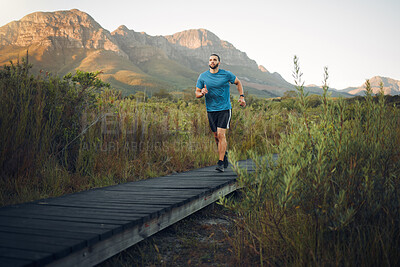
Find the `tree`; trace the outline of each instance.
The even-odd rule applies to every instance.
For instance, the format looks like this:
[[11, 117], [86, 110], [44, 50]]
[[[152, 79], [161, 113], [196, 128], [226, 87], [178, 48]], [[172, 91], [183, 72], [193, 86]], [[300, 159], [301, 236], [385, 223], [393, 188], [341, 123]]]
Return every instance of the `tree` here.
[[173, 98], [173, 96], [165, 89], [161, 89], [161, 90], [155, 93], [154, 93], [153, 97], [160, 98], [158, 99], [163, 99], [172, 100]]
[[292, 90], [288, 90], [290, 91], [285, 91], [283, 97], [282, 95], [282, 99], [292, 98], [296, 98], [298, 96], [296, 91]]

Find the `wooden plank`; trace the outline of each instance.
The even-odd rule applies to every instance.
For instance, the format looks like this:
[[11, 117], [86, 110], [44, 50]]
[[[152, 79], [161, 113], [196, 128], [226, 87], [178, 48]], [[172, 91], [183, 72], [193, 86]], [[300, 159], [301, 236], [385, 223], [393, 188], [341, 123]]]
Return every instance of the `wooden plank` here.
[[[226, 174], [219, 177], [220, 178], [211, 176], [213, 175], [205, 174], [200, 174], [193, 177], [191, 174], [183, 174], [178, 176], [172, 177], [166, 177], [160, 178], [160, 180], [156, 182], [149, 182], [145, 183], [145, 182], [138, 184], [134, 186], [150, 186], [160, 184], [169, 184], [172, 186], [178, 184], [185, 183], [189, 183], [194, 185], [198, 183], [199, 184], [210, 182], [213, 182], [218, 183], [222, 181], [235, 180], [236, 176]], [[133, 184], [128, 185], [133, 187]]]
[[38, 242], [27, 240], [10, 239], [6, 238], [7, 239], [0, 238], [0, 247], [4, 247], [21, 250], [25, 252], [25, 251], [38, 252], [47, 253], [51, 254], [53, 258], [61, 258], [66, 256], [71, 253], [71, 247], [75, 244], [71, 243], [70, 245], [65, 245], [49, 244]]
[[147, 203], [142, 201], [138, 201], [130, 204], [130, 206], [128, 209], [124, 208], [116, 209], [111, 208], [85, 207], [74, 206], [68, 207], [68, 202], [64, 200], [65, 204], [58, 204], [50, 202], [46, 203], [37, 204], [37, 207], [32, 208], [35, 209], [41, 207], [47, 208], [49, 210], [56, 209], [60, 209], [68, 211], [69, 210], [75, 210], [76, 212], [89, 213], [97, 213], [99, 214], [104, 213], [112, 215], [113, 214], [131, 214], [131, 210], [136, 208], [141, 209], [139, 208], [160, 209], [167, 208], [171, 205], [167, 203], [154, 204], [156, 203]]
[[[147, 196], [145, 195], [138, 196], [130, 198], [130, 199], [123, 198], [121, 199], [127, 201], [144, 202], [155, 201], [153, 202], [161, 201], [158, 206], [162, 206], [162, 202], [164, 207], [167, 207], [167, 203], [164, 201], [168, 201], [170, 203], [175, 203], [175, 202], [180, 200], [184, 200], [188, 197], [195, 195], [193, 194], [186, 194], [182, 196], [176, 196], [166, 195], [168, 196], [154, 195], [148, 194]], [[99, 195], [95, 197], [89, 197], [73, 198], [58, 200], [49, 201], [48, 204], [53, 204], [53, 205], [57, 204], [70, 203], [76, 203], [90, 201], [94, 199], [101, 200], [96, 202], [100, 205], [111, 203], [112, 198], [111, 200], [106, 196], [99, 194], [101, 195]], [[129, 203], [125, 204], [121, 202], [122, 206], [120, 207], [129, 206]], [[41, 203], [42, 205], [45, 203]]]
[[118, 201], [118, 200], [103, 201], [100, 199], [85, 199], [77, 200], [73, 199], [68, 201], [64, 200], [62, 201], [52, 202], [46, 205], [53, 206], [71, 206], [85, 208], [109, 209], [122, 210], [161, 210], [165, 209], [169, 207], [173, 204], [183, 202], [192, 197], [197, 195], [190, 195], [183, 197], [149, 197], [142, 199], [123, 200]]
[[[215, 185], [219, 185], [221, 183], [204, 183], [203, 185], [199, 184], [194, 185], [192, 184], [177, 184], [173, 185], [169, 184], [160, 183], [150, 187], [154, 190], [168, 189], [185, 190], [200, 190], [198, 189], [205, 190], [212, 189]], [[144, 191], [147, 187], [142, 187]], [[113, 190], [108, 190], [111, 191]]]
[[123, 204], [133, 206], [139, 202], [142, 206], [156, 206], [160, 208], [170, 207], [166, 202], [174, 203], [178, 201], [184, 200], [189, 197], [196, 196], [205, 195], [203, 194], [183, 194], [175, 193], [180, 195], [179, 196], [165, 195], [166, 196], [156, 195], [149, 196], [143, 195], [140, 197], [132, 198], [128, 198], [120, 197], [122, 198], [112, 197], [96, 196], [85, 198], [73, 198], [66, 200], [56, 202], [56, 201], [49, 202], [49, 204], [55, 205], [58, 203], [68, 203], [81, 202], [83, 201], [88, 203], [93, 202], [109, 204]]
[[67, 223], [63, 222], [51, 221], [51, 224], [49, 221], [37, 219], [24, 219], [8, 217], [3, 217], [0, 221], [0, 225], [5, 226], [13, 226], [22, 228], [37, 229], [42, 229], [50, 231], [62, 231], [80, 233], [89, 233], [97, 235], [102, 239], [109, 237], [114, 233], [122, 232], [122, 226], [118, 225], [101, 224], [79, 223], [69, 222]]
[[[137, 185], [138, 186], [114, 187], [106, 188], [100, 191], [100, 190], [95, 193], [82, 195], [71, 195], [67, 198], [78, 198], [90, 196], [106, 195], [110, 197], [122, 197], [126, 198], [137, 197], [150, 194], [161, 195], [175, 195], [180, 193], [191, 194], [200, 194], [205, 190], [202, 188], [195, 188], [191, 189], [179, 188], [162, 188], [158, 189], [155, 185], [151, 186]], [[220, 184], [224, 182], [219, 182], [216, 184]]]
[[0, 209], [1, 215], [14, 214], [48, 214], [56, 216], [64, 215], [67, 216], [89, 218], [106, 218], [115, 217], [124, 219], [127, 218], [131, 219], [133, 224], [139, 223], [146, 219], [150, 219], [151, 217], [148, 212], [143, 212], [139, 214], [132, 214], [132, 212], [123, 210], [124, 211], [109, 209], [104, 210], [100, 209], [95, 209], [76, 207], [51, 206], [47, 205], [43, 206], [39, 205], [28, 205], [27, 209], [7, 209], [7, 213]]
[[[124, 213], [122, 212], [131, 213], [137, 211], [144, 210], [155, 211], [163, 209], [170, 207], [165, 205], [160, 205], [160, 203], [149, 203], [150, 200], [145, 203], [142, 201], [137, 201], [128, 205], [109, 204], [93, 203], [86, 203], [83, 201], [68, 201], [64, 200], [62, 201], [43, 203], [39, 205], [55, 207], [60, 207], [79, 208], [91, 210], [108, 211], [114, 211], [117, 213]], [[165, 204], [169, 204], [177, 203], [172, 201], [165, 201]]]
[[171, 186], [182, 183], [189, 182], [196, 184], [197, 183], [201, 184], [204, 182], [218, 182], [223, 181], [232, 180], [236, 178], [236, 176], [231, 174], [220, 174], [220, 176], [219, 177], [215, 177], [209, 174], [205, 173], [200, 173], [195, 176], [192, 175], [194, 174], [181, 174], [176, 176], [164, 177], [160, 178], [157, 182], [158, 183], [152, 182], [155, 180], [149, 180], [151, 181], [139, 183], [135, 185], [133, 184], [128, 184], [126, 185], [127, 187], [132, 186], [150, 186], [158, 184], [165, 184], [170, 183]]
[[[143, 198], [143, 196], [149, 196], [149, 197], [153, 195], [157, 196], [176, 196], [181, 193], [184, 194], [201, 194], [208, 187], [198, 187], [187, 183], [179, 188], [174, 188], [167, 184], [165, 185], [161, 183], [158, 185], [154, 185], [150, 187], [138, 186], [134, 187], [130, 187], [112, 188], [99, 191], [88, 194], [83, 194], [77, 195], [73, 194], [67, 197], [54, 199], [44, 200], [35, 203], [39, 203], [48, 202], [59, 200], [61, 201], [71, 199], [78, 199], [95, 197], [102, 196], [106, 197], [110, 197], [133, 198]], [[226, 182], [218, 182], [217, 185]]]
[[0, 225], [8, 226], [12, 226], [16, 224], [14, 223], [19, 223], [23, 225], [27, 224], [38, 225], [43, 225], [47, 226], [47, 224], [50, 224], [56, 228], [66, 227], [71, 226], [76, 228], [87, 229], [85, 228], [92, 229], [107, 230], [112, 229], [119, 226], [118, 224], [100, 223], [67, 223], [60, 221], [55, 221], [39, 219], [24, 218], [20, 218], [16, 219], [16, 218], [3, 215], [1, 220], [0, 221]]
[[85, 245], [85, 241], [83, 238], [79, 239], [73, 238], [66, 238], [42, 236], [29, 234], [15, 233], [11, 233], [7, 232], [9, 233], [2, 233], [0, 237], [0, 240], [12, 241], [17, 241], [22, 243], [26, 242], [30, 242], [46, 244], [58, 246], [71, 246], [72, 249], [75, 249], [77, 247], [82, 248], [82, 245]]
[[1, 254], [3, 258], [4, 256], [2, 255], [7, 255], [8, 258], [15, 258], [17, 259], [31, 261], [29, 262], [35, 261], [35, 266], [36, 264], [40, 266], [42, 266], [51, 263], [54, 259], [52, 255], [53, 254], [48, 253], [40, 252], [27, 251], [18, 249], [0, 247], [0, 256]]
[[167, 208], [161, 208], [148, 206], [143, 208], [127, 207], [121, 207], [118, 205], [101, 205], [97, 203], [82, 203], [76, 202], [78, 203], [72, 203], [58, 204], [56, 205], [48, 204], [53, 206], [68, 207], [77, 207], [84, 208], [108, 210], [120, 211], [124, 211], [132, 215], [141, 215], [145, 217], [147, 215], [151, 217], [160, 213], [162, 213], [166, 212]]
[[30, 218], [26, 217], [18, 218], [10, 216], [4, 216], [3, 214], [1, 222], [2, 225], [12, 225], [17, 222], [24, 223], [41, 224], [45, 226], [68, 227], [82, 228], [99, 229], [104, 230], [115, 229], [121, 225], [117, 223], [112, 223], [106, 222], [102, 223], [94, 222], [93, 223], [87, 222], [66, 222], [61, 220], [53, 219], [42, 219]]
[[[60, 200], [88, 198], [101, 196], [102, 197], [133, 199], [143, 198], [144, 195], [149, 197], [153, 196], [163, 196], [161, 197], [170, 196], [176, 196], [180, 193], [187, 194], [201, 194], [202, 191], [204, 191], [204, 188], [188, 188], [190, 189], [182, 188], [178, 189], [172, 188], [162, 188], [158, 189], [158, 186], [153, 186], [152, 188], [146, 187], [142, 187], [139, 186], [135, 187], [128, 187], [124, 189], [122, 188], [118, 188], [107, 190], [99, 191], [94, 194], [78, 195], [72, 195], [69, 197], [60, 199]], [[52, 200], [38, 202], [38, 203], [55, 201], [57, 199], [50, 199]], [[164, 187], [166, 185], [161, 185]]]
[[176, 178], [178, 181], [187, 179], [198, 180], [198, 177], [211, 177], [215, 179], [216, 180], [220, 180], [225, 179], [229, 177], [234, 178], [238, 177], [237, 176], [233, 171], [226, 171], [219, 173], [220, 172], [215, 172], [214, 174], [209, 171], [189, 171], [191, 172], [176, 174], [162, 177], [163, 180], [166, 180], [170, 178]]
[[43, 252], [52, 254], [56, 258], [60, 258], [65, 256], [71, 253], [82, 249], [88, 246], [85, 239], [76, 239], [53, 237], [33, 235], [29, 234], [13, 233], [2, 233], [0, 236], [0, 247], [5, 247], [29, 251]]
[[[100, 191], [96, 194], [90, 195], [92, 196], [105, 195], [111, 197], [115, 197], [130, 198], [146, 196], [150, 194], [152, 195], [169, 196], [175, 196], [178, 194], [201, 194], [204, 192], [204, 188], [188, 188], [190, 189], [182, 188], [159, 188], [156, 186], [148, 187], [150, 186], [137, 185], [139, 186], [119, 187], [106, 188], [102, 191]], [[81, 196], [70, 196], [73, 197], [80, 198]], [[165, 185], [162, 186], [165, 187]]]
[[0, 226], [0, 235], [3, 235], [5, 233], [13, 233], [22, 234], [35, 235], [41, 237], [57, 237], [71, 239], [80, 240], [82, 239], [86, 241], [86, 246], [90, 246], [96, 243], [100, 240], [100, 236], [92, 233], [75, 232], [63, 231], [59, 231], [44, 229], [34, 229], [22, 227]]
[[[62, 216], [58, 216], [43, 214], [27, 214], [24, 216], [21, 214], [10, 214], [6, 217], [21, 218], [38, 219], [42, 219], [48, 221], [75, 222], [90, 223], [107, 224], [111, 224], [126, 225], [131, 224], [133, 225], [132, 220], [124, 219], [116, 219], [111, 217], [109, 218], [94, 218], [80, 217]], [[140, 219], [139, 215], [136, 219]]]
[[[86, 208], [97, 209], [102, 209], [106, 210], [115, 208], [116, 213], [117, 212], [126, 210], [128, 214], [132, 210], [136, 211], [140, 211], [142, 210], [148, 212], [152, 211], [156, 211], [169, 210], [169, 207], [173, 206], [174, 204], [178, 204], [185, 201], [189, 198], [193, 197], [193, 195], [189, 195], [184, 198], [152, 198], [137, 200], [119, 200], [101, 201], [101, 199], [87, 199], [67, 201], [60, 203], [54, 203], [48, 204], [48, 206], [59, 207], [63, 206], [68, 207]], [[169, 205], [162, 205], [167, 204]]]
[[22, 217], [26, 215], [35, 214], [51, 215], [55, 216], [66, 217], [70, 217], [95, 218], [102, 219], [102, 218], [106, 219], [110, 218], [115, 219], [124, 219], [135, 220], [142, 217], [133, 215], [130, 213], [120, 213], [115, 211], [109, 212], [104, 210], [96, 209], [76, 208], [72, 207], [50, 206], [42, 207], [44, 206], [37, 206], [36, 208], [32, 208], [21, 210], [10, 210], [6, 212], [0, 212], [0, 216], [3, 215], [13, 215]]
[[10, 258], [0, 256], [0, 266], [15, 267], [23, 267], [21, 266], [27, 267], [31, 267], [35, 266], [35, 263], [29, 260], [24, 260], [20, 259]]

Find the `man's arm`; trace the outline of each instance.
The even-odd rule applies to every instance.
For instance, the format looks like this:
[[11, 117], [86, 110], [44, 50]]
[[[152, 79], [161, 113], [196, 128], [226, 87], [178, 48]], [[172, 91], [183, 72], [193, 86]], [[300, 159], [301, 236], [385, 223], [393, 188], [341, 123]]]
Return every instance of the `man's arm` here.
[[237, 87], [239, 94], [242, 95], [244, 94], [243, 88], [242, 84], [238, 78], [236, 77], [235, 81], [234, 82], [234, 83]]
[[238, 78], [236, 77], [235, 81], [234, 82], [235, 86], [236, 85], [240, 96], [238, 102], [240, 102], [240, 106], [246, 107], [246, 103], [244, 99], [244, 92], [242, 84]]

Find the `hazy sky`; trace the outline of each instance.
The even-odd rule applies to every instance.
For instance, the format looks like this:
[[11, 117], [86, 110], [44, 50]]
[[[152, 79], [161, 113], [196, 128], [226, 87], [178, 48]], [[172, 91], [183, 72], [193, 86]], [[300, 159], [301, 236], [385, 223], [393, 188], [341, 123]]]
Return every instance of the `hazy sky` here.
[[143, 31], [151, 35], [167, 35], [189, 29], [206, 28], [222, 39], [231, 43], [238, 49], [245, 52], [260, 65], [264, 65], [270, 72], [278, 72], [289, 82], [293, 83], [292, 73], [294, 54], [299, 57], [305, 83], [321, 85], [324, 66], [328, 66], [330, 75], [330, 87], [341, 89], [350, 86], [358, 86], [364, 83], [366, 79], [378, 75], [400, 80], [400, 0], [270, 0], [220, 1], [158, 0], [129, 1], [117, 0], [110, 1], [74, 0], [65, 1], [43, 0], [0, 0], [0, 27], [33, 12], [63, 10], [75, 8], [88, 13], [107, 30], [112, 31], [121, 25], [126, 25], [130, 30]]

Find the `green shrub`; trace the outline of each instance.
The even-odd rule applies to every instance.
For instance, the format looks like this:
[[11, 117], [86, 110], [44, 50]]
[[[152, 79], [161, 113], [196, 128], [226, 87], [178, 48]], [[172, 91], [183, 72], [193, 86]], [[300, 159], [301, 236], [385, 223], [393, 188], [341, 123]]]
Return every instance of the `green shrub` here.
[[313, 108], [315, 108], [322, 104], [322, 101], [320, 96], [316, 95], [311, 95], [309, 96], [308, 97], [308, 107]]
[[368, 81], [366, 82], [367, 94], [364, 103], [356, 102], [355, 113], [347, 116], [348, 106], [344, 100], [333, 101], [326, 98], [328, 73], [326, 68], [322, 113], [314, 120], [307, 111], [308, 101], [304, 93], [298, 61], [295, 57], [295, 80], [299, 96], [300, 112], [289, 116], [289, 132], [282, 135], [277, 150], [278, 158], [275, 163], [270, 152], [263, 158], [253, 152], [249, 154], [256, 164], [256, 171], [250, 174], [234, 165], [239, 175], [239, 185], [243, 187], [242, 196], [238, 202], [222, 198], [220, 202], [240, 215], [237, 225], [238, 231], [236, 239], [238, 262], [251, 264], [312, 266], [317, 265], [364, 266], [399, 265], [400, 234], [399, 219], [400, 166], [399, 161], [400, 117], [399, 111], [386, 105], [383, 94], [379, 95], [377, 102], [373, 101], [372, 91]]
[[63, 165], [70, 170], [74, 170], [79, 151], [79, 140], [71, 142], [79, 133], [81, 129], [80, 123], [83, 112], [94, 104], [96, 100], [95, 90], [106, 85], [96, 78], [99, 73], [88, 73], [77, 71], [76, 75], [69, 74], [62, 79], [55, 77], [48, 73], [42, 74], [35, 77], [29, 74], [30, 65], [25, 59], [21, 63], [7, 65], [0, 72], [0, 127], [1, 131], [0, 142], [0, 164], [2, 171], [1, 175], [8, 179], [20, 175], [34, 175], [38, 168], [42, 166], [49, 157], [56, 156]]

